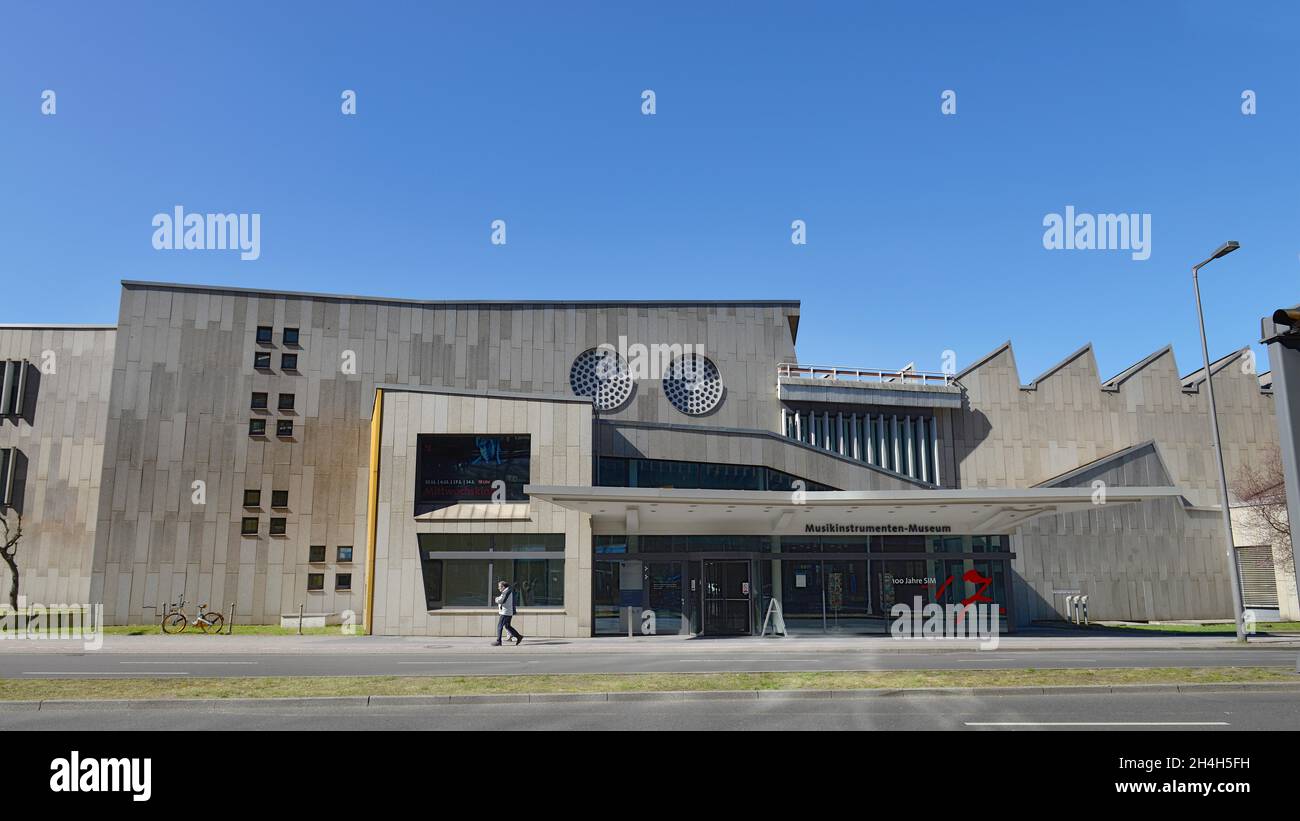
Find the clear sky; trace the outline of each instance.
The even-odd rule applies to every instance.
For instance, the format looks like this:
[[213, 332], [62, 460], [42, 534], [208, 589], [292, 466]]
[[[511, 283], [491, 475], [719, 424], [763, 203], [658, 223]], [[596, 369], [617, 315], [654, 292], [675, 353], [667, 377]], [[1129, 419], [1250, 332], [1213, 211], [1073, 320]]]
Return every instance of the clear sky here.
[[[805, 363], [939, 369], [943, 350], [955, 350], [960, 368], [1011, 338], [1024, 382], [1091, 340], [1104, 378], [1170, 342], [1185, 374], [1201, 362], [1189, 268], [1228, 238], [1243, 249], [1205, 269], [1203, 280], [1212, 355], [1257, 341], [1259, 316], [1300, 300], [1300, 20], [1295, 4], [1134, 2], [1044, 3], [901, 2], [409, 3], [70, 3], [5, 1], [0, 13], [0, 322], [114, 322], [121, 278], [437, 299], [795, 298], [804, 303], [799, 350]], [[236, 252], [154, 250], [152, 218], [178, 205], [189, 211], [261, 214], [260, 258], [244, 262]], [[1122, 250], [1046, 250], [1043, 220], [1071, 205], [1079, 212], [1150, 214], [1150, 259]], [[341, 113], [342, 90], [357, 91], [357, 115]], [[492, 245], [490, 223], [506, 220], [507, 244]], [[791, 222], [807, 224], [807, 244], [791, 244]], [[956, 91], [956, 114], [941, 113], [941, 93]], [[644, 89], [656, 93], [656, 114], [641, 114]], [[1257, 114], [1241, 113], [1246, 89], [1256, 92]], [[54, 116], [40, 111], [45, 89], [56, 92]]]

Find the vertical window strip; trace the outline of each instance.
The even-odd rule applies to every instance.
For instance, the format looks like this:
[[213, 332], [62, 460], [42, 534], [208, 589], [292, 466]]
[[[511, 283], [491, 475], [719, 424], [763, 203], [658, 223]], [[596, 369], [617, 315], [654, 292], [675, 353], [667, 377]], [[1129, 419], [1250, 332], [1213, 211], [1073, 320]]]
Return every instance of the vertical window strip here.
[[0, 449], [0, 505], [8, 506], [13, 504], [13, 489], [17, 458], [17, 449], [13, 447]]
[[940, 485], [940, 467], [939, 446], [937, 430], [937, 418], [932, 419], [930, 432], [931, 438], [931, 449], [934, 459], [933, 484]]
[[0, 415], [13, 415], [12, 406], [17, 370], [15, 361], [9, 360], [3, 363], [3, 374], [0, 380]]
[[931, 473], [930, 466], [930, 449], [928, 446], [928, 437], [927, 428], [933, 424], [932, 421], [922, 417], [919, 424], [918, 437], [919, 450], [921, 454], [921, 477], [922, 481], [929, 482]]

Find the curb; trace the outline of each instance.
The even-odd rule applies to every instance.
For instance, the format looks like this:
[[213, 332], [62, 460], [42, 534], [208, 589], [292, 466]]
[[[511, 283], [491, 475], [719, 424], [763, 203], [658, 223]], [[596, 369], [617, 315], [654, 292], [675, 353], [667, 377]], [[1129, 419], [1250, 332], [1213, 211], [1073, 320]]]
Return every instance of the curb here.
[[473, 695], [449, 696], [449, 703], [454, 704], [474, 703], [485, 704], [507, 704], [528, 703], [530, 699], [530, 694], [484, 694], [482, 695]]
[[607, 693], [607, 701], [636, 702], [699, 701], [732, 700], [753, 700], [758, 698], [758, 691], [750, 690], [734, 690], [732, 691], [675, 691], [641, 692], [632, 691]]
[[1275, 692], [1300, 693], [1300, 680], [1268, 682], [997, 687], [830, 690], [632, 691], [623, 692], [396, 696], [390, 695], [319, 697], [206, 699], [73, 700], [67, 699], [0, 701], [0, 713], [71, 710], [145, 710], [189, 708], [214, 709], [225, 707], [266, 709], [277, 708], [397, 706], [412, 707], [464, 704], [506, 704], [604, 702], [700, 702], [724, 700], [855, 700], [877, 698], [918, 698], [941, 697], [1100, 695], [1107, 694], [1188, 694], [1227, 692]]
[[389, 695], [376, 695], [368, 697], [368, 706], [439, 706], [449, 704], [452, 697], [445, 695], [441, 696], [433, 695], [399, 696]]

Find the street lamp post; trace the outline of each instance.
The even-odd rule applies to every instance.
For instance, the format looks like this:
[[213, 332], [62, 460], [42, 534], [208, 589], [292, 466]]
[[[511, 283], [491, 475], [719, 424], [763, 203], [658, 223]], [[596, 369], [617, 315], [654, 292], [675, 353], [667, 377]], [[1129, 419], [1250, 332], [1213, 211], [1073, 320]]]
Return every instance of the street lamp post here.
[[1240, 247], [1237, 241], [1228, 241], [1218, 248], [1212, 256], [1192, 268], [1193, 282], [1196, 300], [1208, 398], [1208, 410], [1217, 468], [1219, 475], [1219, 488], [1233, 601], [1237, 640], [1243, 642], [1247, 641], [1243, 620], [1243, 599], [1233, 537], [1228, 488], [1217, 415], [1202, 305], [1198, 279], [1198, 270], [1210, 262], [1236, 250]]

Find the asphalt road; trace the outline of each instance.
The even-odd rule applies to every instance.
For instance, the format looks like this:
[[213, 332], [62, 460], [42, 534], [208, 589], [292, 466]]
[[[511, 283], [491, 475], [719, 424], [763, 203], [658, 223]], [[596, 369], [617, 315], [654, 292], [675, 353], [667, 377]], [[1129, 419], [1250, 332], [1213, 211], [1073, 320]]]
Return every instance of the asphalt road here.
[[1236, 691], [1200, 694], [1016, 695], [974, 696], [879, 696], [856, 699], [713, 699], [706, 701], [602, 702], [506, 704], [460, 704], [443, 706], [293, 707], [260, 706], [239, 708], [182, 706], [148, 710], [60, 709], [35, 711], [7, 711], [0, 707], [0, 731], [19, 730], [115, 731], [120, 730], [592, 730], [624, 731], [641, 730], [1036, 730], [1300, 730], [1300, 700], [1290, 693]]
[[1297, 648], [1284, 646], [1208, 647], [1201, 649], [1104, 649], [901, 652], [806, 651], [773, 653], [688, 653], [669, 649], [631, 653], [548, 653], [544, 646], [488, 648], [482, 653], [397, 652], [342, 653], [338, 652], [288, 653], [86, 653], [0, 653], [0, 678], [78, 678], [414, 675], [527, 675], [580, 673], [850, 671], [1137, 667], [1268, 666], [1296, 668]]

